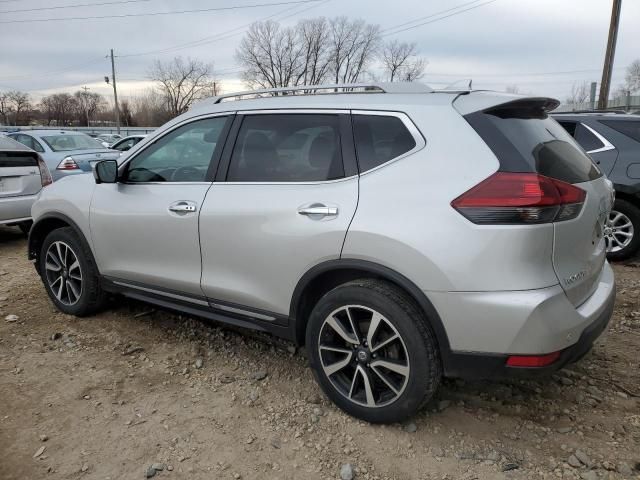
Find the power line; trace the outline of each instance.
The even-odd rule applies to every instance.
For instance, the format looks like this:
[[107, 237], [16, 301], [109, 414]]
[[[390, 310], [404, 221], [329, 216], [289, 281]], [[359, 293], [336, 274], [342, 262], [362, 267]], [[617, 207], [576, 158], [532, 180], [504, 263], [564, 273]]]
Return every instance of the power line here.
[[391, 35], [393, 35], [422, 26], [440, 21], [453, 16], [493, 3], [498, 0], [489, 0], [489, 1], [460, 10], [438, 18], [424, 22], [411, 26], [389, 33], [381, 36], [385, 37]]
[[71, 8], [90, 7], [111, 5], [120, 4], [139, 3], [144, 2], [155, 1], [153, 0], [119, 0], [113, 1], [96, 3], [74, 4], [45, 7], [42, 7], [23, 9], [0, 11], [0, 13], [8, 13], [29, 12], [49, 10], [53, 10]]
[[438, 16], [445, 13], [479, 2], [481, 0], [473, 0], [473, 1], [462, 4], [440, 11], [434, 13], [426, 16], [417, 18], [407, 22], [383, 29], [380, 33], [383, 33], [417, 22]]
[[[257, 21], [264, 21], [280, 15], [286, 12], [279, 12], [274, 14], [264, 17], [258, 19], [230, 30], [196, 40], [156, 50], [130, 54], [119, 55], [119, 58], [133, 57], [160, 54], [203, 45], [226, 39], [244, 32], [252, 24]], [[317, 4], [289, 14], [279, 19], [279, 20], [283, 20], [292, 16], [298, 15], [311, 9], [327, 3], [332, 0], [324, 0], [317, 3]], [[294, 10], [300, 7], [294, 7]]]
[[91, 61], [80, 64], [77, 64], [73, 66], [65, 67], [62, 69], [46, 72], [35, 74], [37, 75], [31, 74], [15, 75], [0, 77], [0, 79], [4, 80], [9, 79], [18, 79], [31, 78], [35, 76], [37, 78], [48, 76], [56, 74], [66, 73], [78, 70], [86, 66], [95, 64], [103, 61], [103, 58], [99, 58]]
[[156, 16], [180, 14], [209, 12], [216, 11], [224, 11], [265, 7], [283, 5], [302, 4], [319, 2], [321, 0], [291, 0], [278, 2], [257, 4], [210, 8], [186, 10], [163, 12], [156, 12], [129, 14], [108, 15], [98, 16], [74, 17], [65, 17], [42, 19], [5, 20], [0, 21], [0, 24], [25, 23], [47, 22], [76, 20], [90, 20], [97, 19], [120, 18], [138, 17], [147, 16]]

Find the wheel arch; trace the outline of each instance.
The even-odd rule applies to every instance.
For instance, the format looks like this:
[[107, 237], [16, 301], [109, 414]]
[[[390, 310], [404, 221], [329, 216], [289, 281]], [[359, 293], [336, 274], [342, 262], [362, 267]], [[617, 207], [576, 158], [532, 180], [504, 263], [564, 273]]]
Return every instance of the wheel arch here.
[[340, 259], [325, 262], [315, 266], [305, 273], [299, 281], [294, 291], [290, 307], [290, 316], [293, 330], [292, 335], [296, 340], [298, 344], [303, 345], [308, 318], [313, 307], [322, 296], [332, 289], [344, 283], [361, 278], [374, 278], [387, 281], [399, 287], [413, 299], [425, 315], [435, 335], [444, 365], [450, 351], [450, 346], [447, 334], [441, 319], [435, 308], [424, 292], [405, 276], [387, 267], [373, 262], [355, 259]]
[[28, 242], [28, 258], [35, 261], [36, 270], [39, 272], [39, 262], [37, 261], [40, 250], [46, 236], [52, 231], [61, 228], [69, 227], [74, 229], [82, 241], [86, 242], [83, 232], [75, 222], [67, 216], [58, 212], [52, 212], [38, 219], [33, 225], [29, 233]]

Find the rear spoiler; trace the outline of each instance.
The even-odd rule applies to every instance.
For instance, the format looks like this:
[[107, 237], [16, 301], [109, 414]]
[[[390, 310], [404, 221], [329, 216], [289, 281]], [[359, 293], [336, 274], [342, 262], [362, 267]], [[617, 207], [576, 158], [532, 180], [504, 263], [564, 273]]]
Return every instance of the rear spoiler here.
[[520, 110], [525, 116], [530, 117], [545, 116], [561, 104], [557, 99], [546, 97], [524, 97], [520, 95], [514, 95], [492, 92], [470, 92], [470, 93], [458, 95], [453, 101], [453, 106], [461, 115], [465, 115], [479, 111], [490, 112], [497, 115], [508, 113], [509, 116], [517, 116]]

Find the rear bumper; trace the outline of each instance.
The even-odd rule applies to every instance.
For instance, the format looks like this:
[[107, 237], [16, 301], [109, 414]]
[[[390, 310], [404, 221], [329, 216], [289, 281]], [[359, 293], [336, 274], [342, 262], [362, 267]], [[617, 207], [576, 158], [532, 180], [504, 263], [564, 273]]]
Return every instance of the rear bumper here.
[[0, 198], [0, 224], [4, 224], [29, 220], [31, 217], [31, 208], [38, 194], [32, 195]]
[[[509, 303], [483, 304], [487, 311], [470, 311], [465, 319], [468, 326], [467, 338], [450, 338], [452, 350], [443, 354], [445, 376], [463, 378], [498, 378], [543, 375], [578, 360], [590, 350], [594, 342], [606, 328], [612, 315], [615, 299], [615, 283], [611, 267], [605, 263], [597, 288], [590, 298], [577, 308], [570, 303], [564, 294], [552, 295], [552, 291], [531, 291], [529, 297], [523, 292], [518, 292], [518, 298], [522, 303], [516, 307]], [[541, 355], [559, 351], [561, 356], [553, 363], [544, 367], [510, 367], [505, 364], [510, 355]], [[487, 333], [492, 333], [493, 350], [483, 350]], [[491, 319], [485, 327], [490, 328], [491, 332], [482, 331], [481, 322], [484, 317]], [[460, 349], [454, 347], [457, 340], [463, 341], [465, 345], [475, 347]], [[446, 312], [439, 311], [447, 328], [448, 318]], [[506, 322], [501, 331], [495, 320]], [[464, 301], [453, 305], [455, 311], [460, 311], [460, 304]], [[471, 307], [478, 308], [478, 302], [472, 302]], [[487, 294], [494, 300], [496, 294]]]

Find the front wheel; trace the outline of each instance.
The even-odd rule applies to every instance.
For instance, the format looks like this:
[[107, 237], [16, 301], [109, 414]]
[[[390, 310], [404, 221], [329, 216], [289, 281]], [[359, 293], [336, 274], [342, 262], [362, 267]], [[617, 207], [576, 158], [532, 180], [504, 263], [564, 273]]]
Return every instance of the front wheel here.
[[640, 247], [640, 208], [629, 202], [623, 199], [616, 199], [605, 228], [605, 239], [607, 243], [607, 256], [609, 260], [616, 261], [624, 260], [631, 257], [637, 252]]
[[337, 287], [326, 294], [314, 308], [307, 327], [306, 342], [312, 369], [319, 385], [338, 407], [353, 416], [373, 423], [387, 423], [400, 421], [412, 415], [435, 394], [441, 379], [441, 365], [436, 341], [427, 320], [411, 298], [392, 284], [363, 278]]
[[105, 294], [100, 287], [98, 272], [90, 250], [75, 231], [68, 227], [54, 230], [47, 235], [44, 241], [38, 258], [41, 276], [47, 293], [58, 309], [67, 314], [82, 316], [88, 315], [95, 312], [104, 304]]

